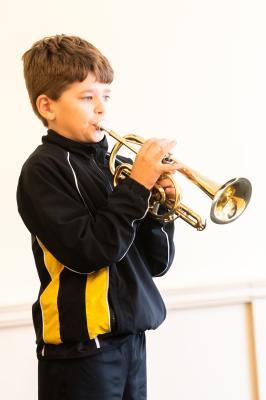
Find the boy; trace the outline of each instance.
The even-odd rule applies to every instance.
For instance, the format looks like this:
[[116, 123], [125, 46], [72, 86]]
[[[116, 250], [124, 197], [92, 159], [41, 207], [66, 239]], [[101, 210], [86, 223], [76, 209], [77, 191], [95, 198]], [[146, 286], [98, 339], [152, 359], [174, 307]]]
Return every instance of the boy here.
[[165, 318], [165, 307], [152, 278], [163, 275], [171, 265], [174, 256], [173, 223], [157, 222], [147, 212], [151, 189], [159, 179], [167, 194], [170, 198], [173, 190], [167, 179], [159, 178], [165, 172], [174, 172], [178, 167], [162, 163], [162, 159], [175, 145], [174, 141], [155, 139], [148, 140], [141, 148], [133, 165], [131, 175], [114, 189], [108, 165], [107, 139], [97, 125], [106, 119], [111, 83], [113, 79], [113, 71], [107, 59], [93, 45], [75, 36], [57, 35], [36, 42], [23, 56], [25, 81], [33, 109], [48, 129], [47, 135], [42, 138], [42, 142], [26, 161], [20, 175], [17, 192], [18, 210], [32, 237], [32, 247], [41, 287], [37, 301], [33, 305], [33, 320], [36, 334], [38, 365], [39, 400], [67, 399], [110, 400], [146, 400], [146, 373], [145, 330], [157, 328]]

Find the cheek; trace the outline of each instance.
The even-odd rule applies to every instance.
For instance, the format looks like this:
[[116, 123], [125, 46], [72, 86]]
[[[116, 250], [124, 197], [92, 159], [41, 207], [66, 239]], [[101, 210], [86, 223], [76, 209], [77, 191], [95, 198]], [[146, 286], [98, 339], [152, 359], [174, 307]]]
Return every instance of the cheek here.
[[73, 119], [79, 124], [82, 129], [86, 130], [91, 127], [91, 122], [92, 124], [94, 116], [93, 114], [88, 106], [84, 106], [78, 108], [76, 115], [73, 115]]
[[87, 122], [89, 118], [89, 114], [85, 107], [83, 106], [84, 107], [78, 106], [80, 107], [75, 107], [68, 110], [67, 111], [67, 118], [73, 122], [74, 123], [81, 123], [83, 126]]
[[77, 113], [84, 118], [87, 118], [93, 115], [92, 107], [93, 106], [88, 103], [84, 102], [85, 103], [80, 103], [76, 108]]
[[75, 109], [72, 105], [72, 107], [66, 103], [62, 106], [61, 104], [61, 106], [58, 113], [58, 116], [61, 121], [68, 122], [66, 121], [70, 122], [74, 119], [77, 114]]

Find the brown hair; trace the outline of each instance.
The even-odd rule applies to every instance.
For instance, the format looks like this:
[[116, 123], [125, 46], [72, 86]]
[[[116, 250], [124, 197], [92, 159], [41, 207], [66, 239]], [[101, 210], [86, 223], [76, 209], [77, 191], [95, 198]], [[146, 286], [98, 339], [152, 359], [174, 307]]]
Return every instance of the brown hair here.
[[58, 100], [63, 92], [72, 83], [78, 81], [82, 82], [87, 76], [89, 72], [94, 73], [98, 82], [104, 83], [111, 83], [113, 79], [113, 71], [107, 58], [103, 56], [99, 50], [87, 41], [75, 36], [68, 36], [63, 34], [44, 38], [34, 43], [32, 47], [23, 54], [22, 58], [24, 66], [24, 74], [26, 85], [32, 106], [35, 113], [42, 121], [45, 126], [47, 126], [47, 122], [39, 113], [36, 105], [36, 101], [39, 95], [45, 94], [53, 100]]

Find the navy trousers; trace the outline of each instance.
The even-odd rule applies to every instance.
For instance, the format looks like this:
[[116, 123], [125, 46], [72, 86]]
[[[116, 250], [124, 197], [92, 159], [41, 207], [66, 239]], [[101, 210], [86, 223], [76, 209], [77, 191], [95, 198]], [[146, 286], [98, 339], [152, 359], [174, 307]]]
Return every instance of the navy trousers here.
[[121, 345], [113, 349], [104, 351], [82, 358], [62, 360], [39, 360], [38, 377], [39, 400], [147, 400], [146, 377], [146, 351], [145, 334], [129, 335], [128, 339]]

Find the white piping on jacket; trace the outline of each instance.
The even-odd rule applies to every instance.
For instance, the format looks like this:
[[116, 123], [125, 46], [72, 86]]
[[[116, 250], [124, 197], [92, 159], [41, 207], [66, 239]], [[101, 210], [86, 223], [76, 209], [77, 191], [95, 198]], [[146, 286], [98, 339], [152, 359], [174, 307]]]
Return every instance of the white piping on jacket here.
[[[79, 188], [77, 179], [73, 166], [71, 165], [70, 158], [70, 154], [71, 153], [67, 152], [67, 160], [72, 172], [74, 177], [75, 185], [80, 196], [83, 202], [87, 209], [88, 209], [88, 208], [82, 195]], [[63, 266], [72, 272], [83, 275], [87, 275], [92, 274], [96, 271], [88, 272], [80, 272], [76, 270], [74, 270], [67, 266], [62, 264]], [[87, 211], [91, 212], [89, 210]], [[38, 238], [37, 239], [38, 241]]]
[[94, 340], [95, 340], [96, 346], [98, 349], [101, 348], [99, 340], [97, 336], [96, 336]]
[[[169, 268], [170, 254], [170, 248], [168, 235], [166, 231], [164, 231], [163, 226], [161, 229], [162, 231], [165, 235], [167, 242], [167, 262], [166, 267], [160, 274], [156, 275], [155, 276], [155, 277], [159, 277], [165, 273]], [[132, 223], [132, 228], [134, 223], [134, 222], [138, 220], [142, 220], [146, 215], [148, 211], [149, 207], [149, 202], [151, 195], [151, 193], [148, 200], [148, 206], [146, 211], [143, 217], [135, 220]], [[127, 250], [125, 253], [119, 260], [120, 261], [127, 253], [134, 240], [135, 236], [135, 234], [134, 233], [134, 237]], [[117, 159], [116, 161], [120, 164], [124, 163], [123, 162]]]
[[[76, 187], [81, 198], [84, 204], [88, 210], [90, 212], [86, 203], [81, 193], [79, 188], [78, 183], [77, 177], [73, 167], [70, 161], [70, 154], [71, 153], [67, 152], [67, 159], [70, 167], [73, 174]], [[143, 216], [140, 218], [133, 220], [131, 224], [131, 225], [133, 229], [133, 225], [136, 221], [144, 219], [148, 211], [149, 207], [149, 201], [151, 196], [151, 192], [150, 194], [147, 203], [147, 208]], [[121, 261], [127, 253], [129, 250], [135, 238], [135, 231], [133, 237], [133, 238], [127, 249], [123, 255], [118, 261]], [[73, 272], [75, 272], [81, 274], [90, 274], [95, 272], [95, 271], [88, 273], [79, 272], [71, 269], [69, 267], [65, 266], [68, 269]]]
[[[151, 196], [151, 192], [147, 201], [148, 205], [147, 203], [147, 208], [143, 216], [140, 218], [133, 220], [131, 224], [131, 225], [133, 229], [133, 225], [136, 221], [144, 219], [149, 209], [149, 201]], [[126, 251], [123, 255], [118, 261], [121, 261], [127, 253], [129, 250], [135, 238], [136, 232], [134, 232], [133, 238]]]
[[155, 277], [159, 277], [165, 273], [167, 273], [165, 272], [169, 269], [170, 253], [170, 249], [169, 240], [167, 232], [162, 228], [164, 227], [161, 227], [162, 232], [164, 233], [166, 238], [167, 244], [167, 262], [166, 267], [160, 274], [156, 275], [155, 276]]
[[73, 174], [76, 187], [79, 194], [85, 206], [87, 207], [87, 206], [83, 197], [81, 193], [78, 185], [78, 181], [73, 167], [72, 166], [71, 162], [70, 161], [70, 154], [71, 153], [67, 152], [67, 159]]

